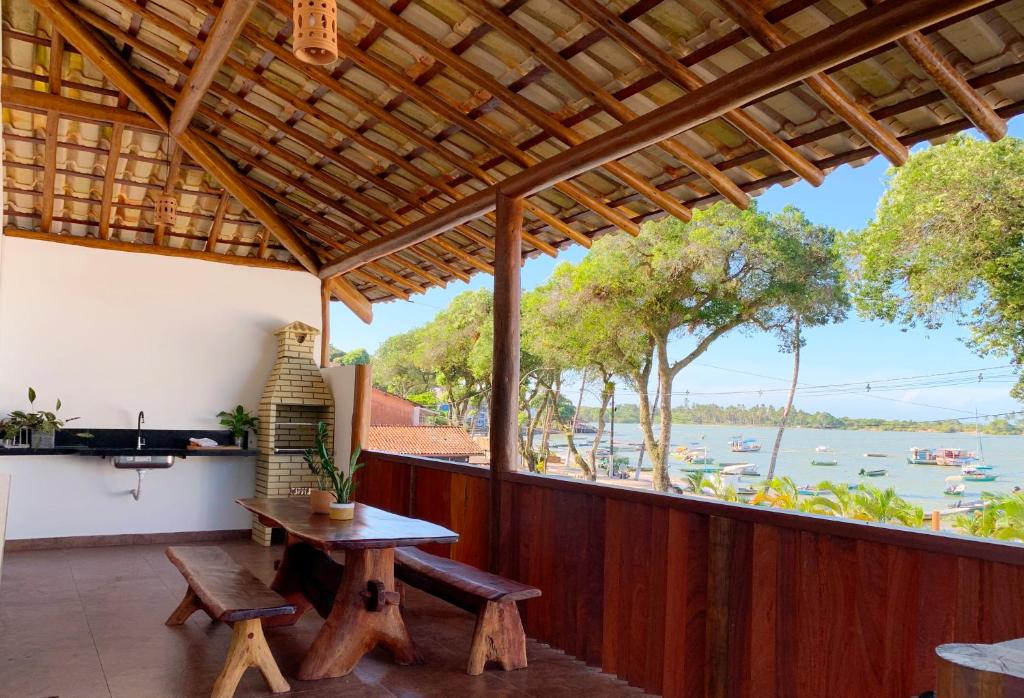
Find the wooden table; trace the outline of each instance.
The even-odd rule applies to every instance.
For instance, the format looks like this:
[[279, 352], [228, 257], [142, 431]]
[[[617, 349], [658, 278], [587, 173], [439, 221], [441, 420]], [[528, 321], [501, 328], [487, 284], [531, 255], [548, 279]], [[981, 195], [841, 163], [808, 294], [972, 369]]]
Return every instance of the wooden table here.
[[[300, 666], [298, 678], [308, 680], [342, 676], [352, 671], [362, 656], [379, 644], [389, 649], [398, 664], [412, 664], [420, 659], [402, 619], [394, 579], [394, 549], [399, 546], [457, 542], [457, 534], [433, 523], [405, 517], [357, 503], [354, 518], [348, 521], [331, 520], [327, 515], [313, 515], [305, 498], [250, 498], [236, 500], [239, 504], [256, 515], [265, 526], [282, 528], [288, 533], [284, 555], [271, 587], [296, 606], [295, 614], [268, 619], [266, 625], [292, 624], [312, 607], [326, 619]], [[339, 553], [344, 553], [344, 566], [335, 559]]]

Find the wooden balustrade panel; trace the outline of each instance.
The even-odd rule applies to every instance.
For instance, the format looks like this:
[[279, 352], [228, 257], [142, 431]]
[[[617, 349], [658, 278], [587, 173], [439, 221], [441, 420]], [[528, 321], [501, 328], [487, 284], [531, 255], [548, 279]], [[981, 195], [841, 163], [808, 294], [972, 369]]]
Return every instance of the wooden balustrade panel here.
[[[840, 525], [814, 518], [587, 485], [549, 478], [514, 475], [503, 483], [501, 574], [539, 587], [544, 595], [521, 605], [527, 634], [658, 695], [687, 697], [908, 697], [935, 688], [935, 646], [951, 642], [997, 642], [1024, 636], [1024, 546], [1006, 546], [981, 552], [985, 544], [942, 537], [922, 538], [874, 526]], [[452, 557], [484, 568], [487, 558], [488, 479], [486, 471], [411, 460], [397, 464], [375, 455], [372, 463], [382, 462], [382, 483], [368, 487], [377, 497], [394, 497], [412, 481], [413, 514], [458, 531], [461, 541], [449, 550]], [[409, 505], [399, 497], [396, 506]]]
[[409, 503], [411, 469], [408, 465], [396, 462], [383, 455], [365, 451], [362, 458], [366, 466], [357, 474], [358, 484], [355, 494], [356, 501], [404, 515], [410, 514]]

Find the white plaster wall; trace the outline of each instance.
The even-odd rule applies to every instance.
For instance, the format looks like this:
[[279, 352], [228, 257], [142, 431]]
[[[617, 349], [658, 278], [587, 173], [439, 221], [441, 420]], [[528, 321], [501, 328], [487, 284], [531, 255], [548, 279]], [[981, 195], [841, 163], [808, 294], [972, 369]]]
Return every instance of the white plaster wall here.
[[[218, 428], [215, 413], [241, 403], [254, 411], [275, 356], [275, 330], [294, 319], [320, 326], [319, 281], [312, 275], [299, 272], [268, 270], [158, 256], [125, 253], [0, 237], [0, 413], [27, 407], [26, 390], [31, 384], [38, 392], [37, 407], [49, 407], [59, 396], [64, 416], [82, 416], [72, 427], [134, 428], [138, 410], [146, 411], [146, 427], [167, 429]], [[8, 539], [60, 536], [247, 528], [249, 519], [232, 499], [253, 494], [254, 458], [187, 458], [167, 470], [148, 473], [139, 503], [126, 493], [135, 485], [135, 471], [116, 471], [109, 461], [72, 456], [48, 457], [0, 456], [0, 472], [12, 473]]]

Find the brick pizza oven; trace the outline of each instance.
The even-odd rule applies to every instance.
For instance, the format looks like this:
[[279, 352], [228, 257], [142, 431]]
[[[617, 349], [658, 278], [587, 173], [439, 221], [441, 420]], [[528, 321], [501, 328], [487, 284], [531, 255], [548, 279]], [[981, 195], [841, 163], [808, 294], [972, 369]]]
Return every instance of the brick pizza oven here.
[[[314, 354], [314, 339], [321, 333], [317, 329], [301, 322], [292, 322], [275, 333], [278, 338], [277, 357], [259, 404], [259, 449], [256, 473], [256, 495], [263, 497], [288, 496], [291, 488], [313, 486], [316, 482], [304, 463], [303, 453], [306, 448], [313, 447], [317, 423], [324, 421], [329, 425], [329, 443], [333, 445], [335, 412], [332, 394], [323, 379]], [[271, 530], [253, 519], [252, 539], [263, 545], [271, 545]]]

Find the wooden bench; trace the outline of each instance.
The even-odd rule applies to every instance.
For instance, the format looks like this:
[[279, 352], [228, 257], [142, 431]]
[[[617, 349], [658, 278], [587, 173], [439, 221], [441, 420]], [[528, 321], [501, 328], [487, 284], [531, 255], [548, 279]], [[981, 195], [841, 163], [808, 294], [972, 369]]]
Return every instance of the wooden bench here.
[[290, 687], [283, 677], [271, 653], [263, 632], [260, 619], [294, 613], [296, 608], [265, 585], [249, 571], [230, 558], [222, 549], [212, 546], [170, 547], [166, 549], [167, 556], [187, 580], [189, 586], [182, 601], [166, 621], [169, 626], [181, 625], [196, 611], [203, 610], [211, 619], [233, 624], [233, 632], [225, 664], [212, 689], [211, 698], [231, 698], [242, 676], [249, 667], [258, 667], [273, 693], [288, 692]]
[[540, 596], [542, 592], [537, 588], [484, 571], [463, 563], [428, 553], [414, 547], [400, 547], [395, 550], [395, 577], [403, 582], [477, 615], [477, 619], [467, 669], [469, 675], [481, 674], [487, 661], [496, 661], [507, 671], [527, 667], [525, 634], [516, 602]]

